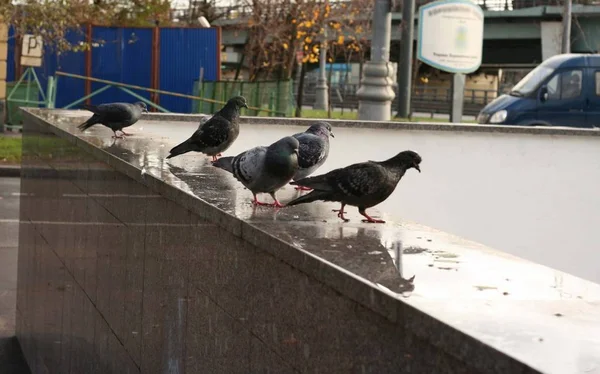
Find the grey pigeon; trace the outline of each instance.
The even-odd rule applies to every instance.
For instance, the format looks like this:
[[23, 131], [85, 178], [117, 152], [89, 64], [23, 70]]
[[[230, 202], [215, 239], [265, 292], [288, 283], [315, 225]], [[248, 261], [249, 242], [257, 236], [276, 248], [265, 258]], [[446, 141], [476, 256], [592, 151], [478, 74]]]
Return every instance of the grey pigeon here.
[[[293, 177], [298, 169], [298, 158], [299, 144], [298, 140], [292, 137], [285, 137], [267, 147], [263, 146], [259, 146], [246, 151], [234, 157], [223, 157], [212, 164], [231, 173], [238, 180], [253, 193], [254, 198], [253, 203], [256, 205], [266, 205], [278, 207], [284, 206], [276, 199], [276, 191], [286, 185]], [[274, 200], [273, 204], [259, 202], [256, 197], [257, 193], [269, 193]]]
[[337, 210], [339, 218], [346, 222], [348, 221], [344, 216], [344, 205], [358, 206], [360, 214], [367, 218], [362, 222], [379, 223], [385, 223], [385, 221], [372, 218], [367, 214], [365, 210], [380, 203], [389, 197], [395, 189], [398, 183], [408, 169], [414, 168], [420, 172], [421, 157], [414, 151], [406, 150], [387, 160], [379, 162], [371, 161], [354, 164], [347, 167], [333, 170], [323, 175], [302, 179], [292, 183], [294, 185], [300, 185], [313, 188], [313, 191], [286, 204], [290, 206], [320, 200], [341, 202], [341, 208]]
[[122, 138], [122, 136], [117, 136], [117, 131], [120, 131], [124, 135], [133, 135], [123, 131], [123, 128], [133, 125], [139, 120], [142, 114], [148, 112], [146, 104], [140, 101], [133, 104], [129, 103], [111, 103], [101, 104], [97, 106], [91, 105], [83, 105], [82, 107], [94, 113], [92, 117], [77, 127], [82, 131], [83, 131], [97, 124], [101, 124], [111, 129], [114, 134], [113, 138]]
[[[299, 169], [293, 179], [295, 181], [305, 178], [315, 172], [319, 167], [323, 165], [327, 158], [329, 153], [329, 136], [334, 137], [330, 123], [324, 122], [318, 122], [309, 127], [305, 132], [292, 135], [300, 142], [298, 161], [299, 165]], [[297, 186], [295, 190], [310, 190], [312, 189], [302, 186]]]
[[241, 96], [237, 96], [230, 99], [225, 106], [200, 126], [189, 139], [171, 149], [168, 158], [174, 157], [192, 151], [204, 153], [212, 157], [213, 162], [217, 160], [217, 156], [230, 147], [237, 138], [239, 134], [239, 121], [240, 109], [243, 107], [247, 108], [246, 99]]

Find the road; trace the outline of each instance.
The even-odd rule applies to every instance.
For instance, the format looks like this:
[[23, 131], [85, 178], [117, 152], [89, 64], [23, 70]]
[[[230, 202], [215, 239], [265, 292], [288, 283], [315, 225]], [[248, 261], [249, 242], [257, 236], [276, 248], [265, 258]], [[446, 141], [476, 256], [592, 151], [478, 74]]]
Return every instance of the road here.
[[0, 373], [7, 374], [26, 374], [30, 372], [25, 363], [15, 338], [15, 317], [17, 273], [18, 239], [19, 197], [20, 186], [18, 178], [0, 178]]

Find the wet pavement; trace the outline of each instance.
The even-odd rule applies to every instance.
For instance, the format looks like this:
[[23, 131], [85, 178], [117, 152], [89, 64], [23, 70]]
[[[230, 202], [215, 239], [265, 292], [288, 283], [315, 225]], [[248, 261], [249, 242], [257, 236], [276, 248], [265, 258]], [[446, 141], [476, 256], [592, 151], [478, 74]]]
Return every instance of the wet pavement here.
[[0, 374], [25, 374], [30, 373], [24, 359], [18, 343], [15, 337], [15, 320], [17, 275], [18, 233], [20, 178], [0, 178]]
[[[600, 223], [600, 195], [597, 191], [600, 180], [600, 139], [593, 137], [503, 134], [499, 133], [458, 133], [348, 128], [336, 128], [328, 160], [314, 175], [357, 162], [386, 159], [403, 150], [410, 149], [419, 153], [423, 158], [421, 174], [411, 169], [402, 179], [393, 195], [374, 209], [375, 214], [391, 220], [407, 220], [465, 237], [511, 254], [550, 266], [596, 282], [600, 282], [600, 271], [596, 265], [600, 260], [595, 244], [598, 240], [597, 228]], [[242, 125], [241, 135], [225, 155], [233, 155], [259, 144], [267, 145], [284, 136], [306, 130], [302, 127]], [[160, 141], [164, 148], [169, 148], [186, 139], [198, 125], [194, 123], [177, 122], [143, 123], [132, 126], [131, 132], [142, 133]], [[206, 165], [208, 159], [200, 154], [188, 154], [172, 159], [172, 165]], [[290, 187], [278, 194], [284, 203], [297, 195]], [[353, 222], [361, 218], [355, 208], [349, 208], [349, 217]], [[330, 204], [316, 203], [311, 209], [330, 209]], [[106, 135], [108, 142], [109, 130], [96, 128], [93, 133]], [[242, 200], [250, 193], [239, 196]], [[331, 220], [335, 220], [335, 214], [331, 214]]]
[[[452, 326], [546, 372], [573, 372], [575, 367], [587, 372], [600, 372], [600, 286], [422, 225], [452, 228], [446, 230], [474, 240], [478, 236], [506, 243], [496, 248], [551, 265], [556, 262], [559, 268], [572, 267], [590, 276], [596, 274], [597, 255], [594, 251], [594, 217], [600, 205], [591, 182], [600, 180], [600, 169], [588, 167], [588, 162], [597, 152], [593, 139], [497, 134], [445, 133], [350, 129], [336, 128], [329, 159], [319, 173], [367, 159], [384, 159], [406, 149], [417, 151], [423, 156], [422, 173], [408, 172], [391, 198], [371, 212], [391, 221], [385, 225], [362, 224], [355, 208], [348, 209], [349, 224], [340, 223], [332, 209], [336, 204], [318, 202], [284, 209], [256, 208], [250, 204], [252, 194], [230, 175], [211, 166], [208, 157], [191, 154], [164, 161], [169, 149], [189, 136], [198, 124], [141, 122], [129, 130], [137, 135], [127, 139], [113, 141], [109, 130], [97, 127], [82, 135], [73, 129], [78, 120], [58, 120], [51, 115], [51, 122], [141, 169], [143, 175], [151, 175], [255, 226], [281, 240], [372, 282], [395, 297], [402, 293], [407, 303]], [[304, 129], [294, 127], [242, 126], [240, 138], [225, 154], [232, 155], [257, 144], [268, 144], [281, 137]], [[290, 185], [277, 195], [283, 203], [298, 194]], [[548, 359], [570, 346], [573, 351]]]

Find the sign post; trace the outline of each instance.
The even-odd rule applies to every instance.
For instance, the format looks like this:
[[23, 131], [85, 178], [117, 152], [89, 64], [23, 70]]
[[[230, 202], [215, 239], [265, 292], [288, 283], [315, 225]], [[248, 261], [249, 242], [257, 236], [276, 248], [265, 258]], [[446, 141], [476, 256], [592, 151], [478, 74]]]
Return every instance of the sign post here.
[[435, 68], [454, 74], [452, 84], [451, 115], [451, 122], [461, 122], [464, 98], [465, 74], [475, 72], [481, 65], [483, 40], [484, 13], [479, 6], [468, 0], [440, 0], [420, 7], [419, 12], [418, 49], [417, 55], [418, 59]]
[[41, 67], [42, 63], [43, 44], [42, 37], [29, 34], [25, 34], [23, 37], [22, 43], [21, 66], [37, 67]]

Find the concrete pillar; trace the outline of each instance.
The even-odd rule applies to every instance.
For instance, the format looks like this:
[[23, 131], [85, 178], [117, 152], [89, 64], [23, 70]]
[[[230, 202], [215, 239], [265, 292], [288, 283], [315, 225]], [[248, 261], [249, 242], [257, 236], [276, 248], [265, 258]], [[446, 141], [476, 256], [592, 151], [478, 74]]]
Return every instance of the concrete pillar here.
[[364, 120], [387, 121], [391, 119], [391, 105], [395, 95], [392, 87], [393, 83], [392, 75], [393, 69], [389, 61], [391, 34], [391, 7], [390, 0], [375, 0], [373, 20], [373, 34], [371, 46], [371, 59], [365, 65], [363, 71], [363, 75], [361, 88], [357, 92], [357, 96], [359, 101], [358, 120]]
[[317, 82], [315, 96], [315, 101], [312, 109], [321, 110], [328, 110], [328, 105], [329, 101], [328, 96], [328, 89], [326, 73], [327, 47], [326, 41], [327, 35], [325, 32], [324, 36], [325, 40], [321, 43], [320, 54], [320, 63], [319, 76]]

